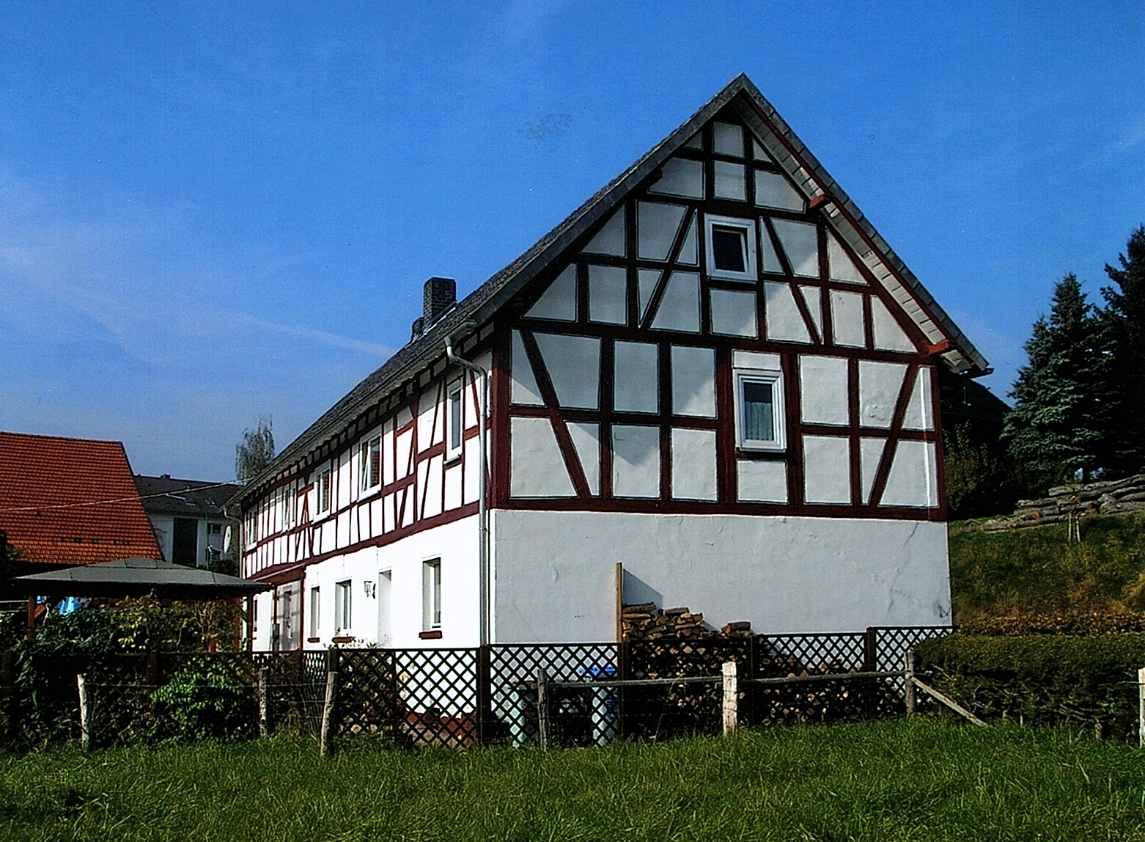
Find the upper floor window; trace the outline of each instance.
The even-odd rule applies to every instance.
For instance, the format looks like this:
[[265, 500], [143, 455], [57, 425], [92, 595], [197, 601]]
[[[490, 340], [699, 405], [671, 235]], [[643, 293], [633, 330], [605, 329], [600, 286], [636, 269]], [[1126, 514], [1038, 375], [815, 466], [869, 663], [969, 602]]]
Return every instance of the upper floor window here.
[[321, 606], [320, 587], [315, 586], [310, 589], [309, 622], [309, 638], [316, 638], [319, 636], [320, 624], [320, 610]]
[[320, 473], [317, 485], [317, 512], [320, 514], [329, 512], [331, 507], [332, 477], [331, 471], [328, 467]]
[[374, 437], [360, 444], [360, 490], [365, 491], [378, 487], [381, 480], [381, 437]]
[[739, 449], [759, 451], [782, 451], [785, 447], [782, 377], [781, 372], [756, 369], [736, 369], [734, 373], [735, 387], [737, 438]]
[[448, 389], [448, 411], [447, 416], [448, 420], [447, 441], [447, 459], [453, 459], [461, 456], [464, 427], [464, 411], [463, 386], [461, 382], [457, 382]]
[[706, 220], [707, 248], [707, 267], [709, 277], [728, 280], [756, 281], [756, 255], [754, 225], [750, 220], [708, 216]]

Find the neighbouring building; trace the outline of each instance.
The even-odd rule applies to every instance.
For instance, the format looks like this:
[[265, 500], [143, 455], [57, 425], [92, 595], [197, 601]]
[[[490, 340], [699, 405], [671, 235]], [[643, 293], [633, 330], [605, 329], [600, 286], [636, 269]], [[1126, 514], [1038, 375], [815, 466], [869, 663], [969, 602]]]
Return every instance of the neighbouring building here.
[[58, 567], [101, 563], [132, 557], [160, 558], [160, 549], [135, 488], [132, 472], [122, 443], [114, 442], [0, 432], [0, 527], [22, 559], [18, 573], [37, 573]]
[[[748, 79], [741, 76], [513, 263], [457, 303], [452, 280], [431, 278], [411, 342], [324, 414], [234, 498], [243, 516], [243, 575], [277, 586], [255, 600], [255, 648], [319, 648], [338, 642], [402, 647], [614, 640], [620, 601], [692, 606], [714, 625], [745, 619], [762, 632], [834, 631], [872, 625], [949, 624], [950, 604], [939, 406], [940, 388], [986, 372], [985, 360]], [[487, 472], [479, 458], [483, 425], [487, 425]]]
[[157, 477], [135, 475], [134, 482], [153, 528], [165, 561], [192, 567], [216, 567], [224, 552], [224, 539], [230, 522], [225, 507], [241, 486], [234, 484], [177, 479], [165, 474]]

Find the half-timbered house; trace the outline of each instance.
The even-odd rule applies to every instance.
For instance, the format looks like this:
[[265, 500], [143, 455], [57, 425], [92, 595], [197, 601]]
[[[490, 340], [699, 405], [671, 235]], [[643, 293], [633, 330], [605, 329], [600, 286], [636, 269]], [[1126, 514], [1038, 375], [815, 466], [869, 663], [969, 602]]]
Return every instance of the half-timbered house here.
[[950, 609], [939, 408], [942, 384], [984, 373], [987, 363], [747, 78], [741, 76], [528, 251], [458, 303], [449, 280], [430, 279], [412, 341], [306, 430], [239, 496], [244, 520], [244, 575], [278, 585], [256, 601], [256, 647], [318, 647], [341, 641], [396, 646], [468, 646], [489, 642], [602, 641], [616, 637], [617, 565], [622, 564], [625, 601], [692, 606], [714, 624], [748, 619], [758, 631], [795, 632], [948, 622]]

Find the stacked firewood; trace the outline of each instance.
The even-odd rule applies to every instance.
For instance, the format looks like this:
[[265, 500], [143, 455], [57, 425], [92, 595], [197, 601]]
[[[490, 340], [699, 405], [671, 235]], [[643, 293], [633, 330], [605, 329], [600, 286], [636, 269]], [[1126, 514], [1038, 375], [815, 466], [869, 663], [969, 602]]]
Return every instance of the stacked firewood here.
[[750, 623], [745, 621], [728, 623], [719, 632], [706, 624], [702, 613], [693, 613], [686, 606], [659, 610], [653, 602], [624, 606], [622, 612], [622, 631], [624, 640], [690, 639], [735, 638], [749, 638], [753, 636]]
[[1049, 489], [1047, 498], [1018, 501], [1014, 515], [966, 525], [967, 530], [995, 531], [1065, 522], [1079, 518], [1145, 511], [1145, 474], [1119, 480], [1067, 485]]

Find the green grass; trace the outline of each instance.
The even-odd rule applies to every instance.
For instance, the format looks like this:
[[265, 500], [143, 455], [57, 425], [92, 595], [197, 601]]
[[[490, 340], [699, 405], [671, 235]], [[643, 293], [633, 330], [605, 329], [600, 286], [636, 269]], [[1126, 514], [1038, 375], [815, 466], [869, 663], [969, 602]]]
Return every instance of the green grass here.
[[744, 733], [730, 740], [696, 738], [657, 745], [621, 744], [604, 749], [553, 751], [503, 749], [406, 753], [360, 741], [328, 762], [319, 761], [314, 743], [279, 738], [239, 745], [121, 749], [85, 755], [73, 750], [0, 757], [0, 838], [28, 840], [534, 840], [922, 840], [1145, 839], [1145, 757], [1137, 749], [1059, 731], [1000, 727], [973, 729], [927, 719]]
[[1095, 518], [1081, 521], [1082, 542], [1070, 541], [1066, 525], [1062, 524], [1000, 532], [966, 532], [956, 523], [950, 527], [951, 588], [955, 623], [961, 623], [985, 617], [1030, 613], [1064, 614], [1073, 611], [1145, 610], [1145, 513]]

